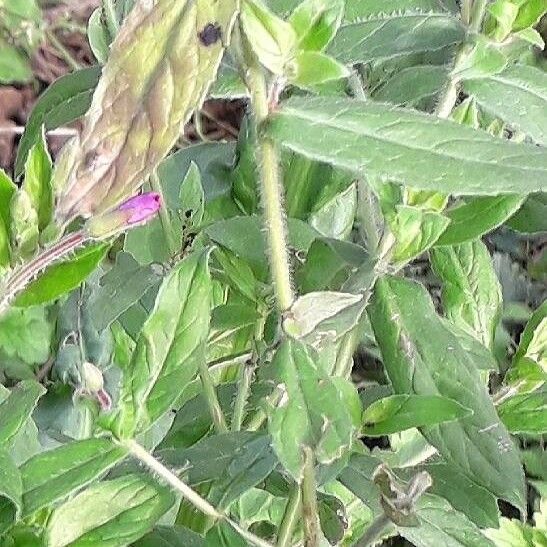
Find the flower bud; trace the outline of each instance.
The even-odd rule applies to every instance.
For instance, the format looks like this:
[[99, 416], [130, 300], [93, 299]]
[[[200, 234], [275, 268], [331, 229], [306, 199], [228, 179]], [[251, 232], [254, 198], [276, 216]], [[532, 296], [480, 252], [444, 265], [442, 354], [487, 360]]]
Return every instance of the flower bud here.
[[154, 217], [161, 207], [161, 198], [159, 194], [151, 192], [136, 196], [129, 199], [114, 209], [98, 216], [93, 217], [85, 224], [85, 230], [88, 236], [95, 239], [105, 238], [134, 226], [142, 224]]
[[78, 391], [80, 395], [86, 396], [96, 400], [99, 404], [101, 410], [105, 412], [111, 409], [112, 403], [111, 396], [104, 390], [104, 381], [102, 372], [94, 365], [88, 362], [84, 362], [82, 368], [82, 385]]

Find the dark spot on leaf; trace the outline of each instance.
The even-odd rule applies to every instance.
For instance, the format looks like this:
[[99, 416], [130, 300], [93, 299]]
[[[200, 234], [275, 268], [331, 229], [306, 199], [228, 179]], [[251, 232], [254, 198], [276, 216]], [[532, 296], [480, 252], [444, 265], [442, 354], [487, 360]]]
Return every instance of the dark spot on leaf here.
[[222, 30], [221, 26], [217, 23], [208, 23], [198, 34], [199, 39], [202, 44], [207, 47], [211, 46], [220, 40], [222, 36]]
[[186, 218], [190, 218], [191, 217], [193, 213], [192, 209], [189, 209], [185, 211], [185, 214], [184, 212]]

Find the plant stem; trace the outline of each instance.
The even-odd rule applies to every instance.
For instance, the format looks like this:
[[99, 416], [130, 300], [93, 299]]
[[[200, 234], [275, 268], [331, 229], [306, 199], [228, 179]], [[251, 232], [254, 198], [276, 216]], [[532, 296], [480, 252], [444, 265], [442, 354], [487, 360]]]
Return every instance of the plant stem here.
[[294, 530], [300, 516], [302, 509], [302, 501], [301, 490], [299, 487], [295, 487], [289, 499], [280, 525], [276, 543], [276, 547], [290, 547]]
[[199, 366], [199, 372], [202, 384], [204, 395], [217, 433], [223, 433], [228, 432], [228, 428], [225, 416], [222, 410], [210, 372], [205, 359], [201, 359]]
[[476, 33], [481, 31], [483, 21], [486, 13], [486, 9], [488, 4], [488, 0], [474, 0], [470, 16], [470, 20], [469, 25], [470, 31]]
[[267, 230], [270, 263], [278, 308], [282, 313], [290, 308], [294, 300], [294, 295], [291, 277], [287, 230], [283, 205], [283, 190], [280, 174], [278, 152], [274, 142], [261, 134], [260, 127], [269, 115], [269, 104], [266, 80], [262, 69], [257, 63], [252, 54], [248, 54], [249, 65], [246, 72], [246, 82], [250, 92], [256, 126], [257, 146], [259, 157], [259, 170], [265, 226]]
[[55, 49], [59, 55], [68, 65], [72, 70], [78, 70], [82, 68], [82, 66], [79, 62], [75, 60], [73, 56], [57, 37], [55, 33], [51, 29], [46, 29], [45, 33], [48, 39]]
[[358, 542], [355, 547], [367, 547], [377, 541], [388, 527], [392, 524], [390, 520], [384, 513], [374, 520], [361, 538]]
[[461, 9], [461, 18], [463, 23], [467, 26], [470, 22], [471, 12], [473, 0], [462, 0]]
[[319, 547], [320, 538], [317, 497], [317, 488], [315, 474], [315, 457], [312, 449], [306, 446], [303, 450], [304, 454], [304, 462], [303, 477], [301, 486], [302, 492], [302, 512], [304, 528], [304, 543], [305, 547]]
[[67, 235], [50, 247], [46, 249], [29, 262], [13, 272], [13, 273], [8, 279], [3, 289], [3, 293], [0, 297], [0, 316], [8, 309], [10, 304], [16, 295], [26, 287], [37, 275], [51, 264], [64, 257], [87, 241], [87, 237], [84, 232], [79, 231]]
[[178, 250], [177, 244], [174, 238], [174, 232], [173, 227], [167, 208], [161, 183], [157, 171], [154, 171], [150, 177], [150, 186], [153, 191], [160, 195], [161, 199], [161, 206], [159, 210], [159, 216], [163, 231], [167, 244], [170, 256], [175, 255]]
[[253, 545], [260, 547], [273, 547], [269, 543], [249, 532], [243, 529], [236, 523], [220, 512], [190, 487], [176, 476], [176, 475], [157, 460], [150, 453], [134, 440], [124, 440], [122, 445], [127, 448], [131, 455], [142, 463], [164, 480], [168, 485], [178, 492], [189, 502], [206, 515], [215, 521], [223, 520], [229, 524], [245, 539]]
[[238, 389], [234, 405], [234, 410], [231, 425], [231, 431], [240, 431], [242, 426], [245, 415], [245, 410], [250, 392], [254, 371], [254, 364], [247, 362], [240, 369], [238, 381]]

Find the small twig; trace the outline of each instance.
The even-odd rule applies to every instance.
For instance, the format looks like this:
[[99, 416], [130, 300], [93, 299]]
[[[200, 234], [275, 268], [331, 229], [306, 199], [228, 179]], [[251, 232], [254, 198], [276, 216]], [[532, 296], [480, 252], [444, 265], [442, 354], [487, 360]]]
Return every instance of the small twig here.
[[297, 485], [294, 489], [289, 499], [280, 525], [276, 543], [276, 547], [290, 547], [293, 534], [301, 513], [302, 507], [301, 489]]
[[382, 535], [391, 524], [392, 524], [389, 518], [384, 514], [382, 514], [376, 518], [368, 528], [365, 533], [361, 538], [356, 545], [356, 547], [367, 547], [379, 540]]
[[228, 431], [228, 427], [224, 413], [221, 407], [211, 375], [205, 359], [201, 359], [199, 365], [199, 373], [201, 380], [204, 395], [217, 433], [224, 433]]
[[201, 113], [207, 118], [213, 122], [219, 127], [223, 129], [233, 137], [237, 139], [238, 137], [238, 131], [231, 125], [219, 119], [207, 110], [206, 105], [201, 109]]
[[55, 362], [55, 356], [53, 355], [48, 358], [48, 359], [40, 368], [36, 374], [36, 381], [40, 382], [44, 381], [47, 377], [52, 369]]
[[72, 55], [69, 51], [62, 43], [57, 37], [55, 33], [51, 29], [46, 29], [45, 34], [48, 39], [55, 49], [59, 57], [67, 63], [69, 67], [73, 70], [78, 70], [82, 68], [82, 66]]

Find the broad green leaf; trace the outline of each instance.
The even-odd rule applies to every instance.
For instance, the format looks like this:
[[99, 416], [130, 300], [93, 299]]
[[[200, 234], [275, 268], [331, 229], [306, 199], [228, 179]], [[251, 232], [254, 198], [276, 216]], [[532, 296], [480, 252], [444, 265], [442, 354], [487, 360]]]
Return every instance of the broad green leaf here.
[[484, 532], [492, 541], [496, 547], [542, 547], [547, 544], [547, 531], [540, 529], [534, 528], [515, 519], [501, 518], [499, 529], [489, 529]]
[[246, 547], [249, 545], [229, 524], [221, 522], [214, 526], [207, 532], [204, 543], [204, 547]]
[[276, 75], [284, 75], [287, 64], [294, 54], [297, 38], [296, 34], [292, 26], [278, 17], [260, 0], [243, 0], [240, 18], [241, 27], [248, 43], [261, 64]]
[[340, 63], [330, 56], [320, 52], [312, 51], [299, 52], [291, 64], [291, 69], [293, 72], [290, 77], [290, 82], [304, 89], [312, 89], [316, 86], [324, 83], [348, 77], [350, 73], [346, 66]]
[[156, 269], [152, 266], [141, 266], [128, 252], [118, 252], [116, 256], [116, 262], [112, 267], [101, 279], [97, 290], [93, 292], [89, 303], [90, 311], [95, 326], [100, 332], [107, 327], [124, 312], [141, 299], [148, 290], [159, 282], [160, 278]]
[[33, 380], [30, 380], [21, 382], [11, 389], [11, 393], [7, 399], [0, 403], [0, 447], [7, 448], [11, 445], [14, 439], [17, 434], [25, 424], [32, 413], [39, 399], [46, 391], [41, 384]]
[[22, 51], [0, 38], [0, 81], [2, 84], [19, 83], [25, 83], [31, 80], [33, 75], [29, 60]]
[[528, 393], [514, 396], [503, 402], [498, 408], [498, 412], [503, 422], [510, 432], [515, 433], [519, 433], [541, 435], [547, 433], [547, 391], [542, 390], [532, 393]]
[[242, 431], [211, 436], [203, 439], [190, 448], [183, 449], [177, 448], [162, 449], [157, 452], [158, 457], [169, 466], [184, 473], [186, 482], [193, 486], [211, 482], [214, 487], [211, 495], [221, 507], [226, 507], [246, 491], [261, 482], [271, 473], [278, 463], [271, 445], [271, 438], [263, 433]]
[[15, 522], [16, 518], [20, 515], [22, 506], [22, 483], [20, 473], [12, 459], [6, 451], [0, 449], [0, 536]]
[[32, 205], [38, 216], [38, 226], [40, 230], [44, 229], [52, 220], [53, 206], [53, 191], [51, 185], [52, 162], [48, 152], [44, 134], [43, 132], [37, 136], [36, 142], [30, 151], [25, 164], [25, 176], [23, 186], [23, 190], [27, 192], [31, 200]]
[[205, 343], [209, 329], [210, 303], [212, 286], [208, 264], [209, 250], [187, 257], [166, 277], [157, 296], [155, 306], [140, 333], [130, 366], [125, 372], [120, 393], [119, 407], [112, 417], [111, 426], [118, 436], [127, 437], [136, 431], [146, 429], [164, 414], [176, 400], [188, 382], [194, 379], [198, 369], [199, 360], [205, 359]]
[[342, 240], [348, 239], [354, 224], [357, 207], [357, 192], [355, 184], [351, 184], [347, 189], [338, 194], [328, 201], [317, 210], [311, 213], [308, 223], [324, 237]]
[[437, 241], [435, 245], [456, 245], [479, 237], [493, 230], [502, 224], [520, 208], [525, 198], [517, 195], [504, 195], [500, 196], [470, 198], [453, 208], [450, 208], [443, 213], [450, 219], [450, 224]]
[[502, 291], [488, 249], [480, 239], [455, 246], [438, 247], [430, 251], [431, 264], [435, 272], [442, 282], [442, 301], [445, 314], [450, 320], [476, 338], [488, 348], [492, 348], [496, 329], [500, 318], [502, 305]]
[[195, 227], [199, 226], [203, 219], [205, 198], [199, 170], [196, 164], [192, 162], [182, 183], [180, 193], [180, 200], [182, 209], [185, 217], [191, 221], [191, 225]]
[[[98, 266], [108, 251], [109, 244], [97, 243], [79, 250], [69, 259], [51, 266], [44, 271], [37, 279], [33, 281], [18, 295], [13, 304], [14, 306], [25, 308], [32, 306], [49, 303], [79, 286]], [[109, 305], [114, 304], [110, 300]]]
[[399, 533], [413, 545], [417, 547], [436, 547], [440, 546], [447, 547], [494, 547], [494, 543], [483, 535], [478, 527], [463, 514], [455, 510], [447, 501], [440, 497], [432, 494], [424, 494], [417, 503], [416, 513], [420, 524], [415, 527], [398, 527]]
[[424, 210], [420, 208], [402, 205], [397, 205], [396, 212], [392, 215], [388, 215], [388, 220], [391, 230], [396, 241], [392, 253], [394, 263], [406, 262], [428, 250], [438, 239], [449, 224], [449, 220], [440, 213]]
[[366, 16], [346, 12], [346, 20], [340, 28], [328, 50], [331, 55], [346, 63], [367, 62], [392, 59], [410, 54], [430, 52], [458, 45], [464, 40], [465, 29], [457, 18], [445, 12], [407, 9], [400, 11], [391, 11], [394, 8], [381, 6], [381, 12]]
[[244, 493], [232, 506], [232, 509], [237, 512], [238, 517], [241, 524], [247, 527], [255, 523], [262, 522], [269, 522], [275, 525], [280, 525], [287, 502], [286, 498], [275, 496], [269, 492], [257, 488], [253, 488]]
[[93, 92], [98, 82], [101, 71], [101, 67], [90, 67], [69, 74], [58, 79], [45, 90], [36, 103], [25, 126], [25, 130], [19, 144], [15, 167], [15, 176], [19, 177], [23, 172], [25, 163], [29, 153], [40, 133], [42, 126], [47, 130], [52, 130], [62, 125], [67, 124], [84, 115], [90, 105]]
[[543, 193], [529, 195], [519, 211], [507, 221], [507, 225], [514, 230], [525, 233], [532, 233], [547, 232], [547, 194]]
[[379, 436], [391, 434], [415, 427], [432, 426], [444, 422], [454, 421], [472, 414], [472, 411], [458, 403], [445, 397], [438, 396], [400, 395], [393, 395], [378, 400], [364, 410], [362, 418], [362, 433], [367, 436]]
[[100, 438], [72, 442], [51, 450], [38, 454], [23, 464], [20, 468], [23, 482], [23, 511], [26, 516], [43, 507], [50, 507], [53, 502], [63, 499], [88, 484], [125, 457], [126, 450], [107, 439]]
[[46, 362], [49, 356], [52, 331], [52, 325], [48, 320], [46, 310], [39, 307], [24, 309], [11, 308], [0, 320], [0, 353], [8, 357], [18, 359], [30, 365], [42, 364]]
[[305, 263], [296, 272], [295, 277], [298, 285], [303, 293], [315, 291], [339, 289], [344, 281], [349, 277], [353, 270], [362, 265], [367, 258], [366, 251], [358, 245], [333, 239], [319, 238], [313, 242], [308, 251]]
[[174, 525], [176, 526], [158, 526], [151, 532], [133, 544], [136, 547], [203, 547], [204, 540], [202, 536], [182, 526]]
[[64, 223], [78, 216], [88, 217], [92, 214], [106, 211], [135, 193], [150, 173], [156, 168], [180, 135], [182, 126], [201, 103], [215, 77], [229, 39], [239, 3], [235, 0], [212, 3], [207, 0], [161, 0], [152, 4], [146, 0], [139, 0], [125, 20], [113, 45], [85, 121], [81, 139], [76, 144], [76, 152], [65, 174], [58, 171], [55, 181], [61, 189], [56, 209], [57, 221]]
[[471, 80], [464, 82], [465, 91], [473, 96], [482, 108], [492, 115], [502, 119], [514, 129], [521, 131], [539, 144], [547, 145], [547, 74], [541, 69], [526, 65], [514, 64], [502, 72], [483, 78]]
[[56, 509], [48, 521], [45, 536], [48, 546], [53, 547], [100, 545], [106, 547], [121, 547], [133, 543], [151, 529], [153, 525], [169, 508], [174, 502], [174, 497], [166, 487], [161, 486], [154, 479], [138, 475], [127, 475], [114, 480], [102, 482], [91, 486]]
[[[221, 245], [249, 263], [257, 275], [265, 279], [267, 271], [267, 265], [265, 237], [262, 227], [262, 219], [257, 216], [234, 217], [226, 220], [219, 220], [206, 228], [205, 233], [216, 243]], [[306, 223], [297, 219], [288, 219], [289, 237], [289, 244], [297, 250], [303, 251], [308, 249], [314, 239], [318, 236], [317, 232]]]
[[480, 35], [476, 40], [472, 48], [455, 67], [453, 73], [462, 80], [487, 77], [499, 73], [506, 67], [508, 60], [501, 50]]
[[537, 146], [507, 142], [448, 120], [440, 120], [422, 113], [374, 103], [335, 98], [296, 98], [288, 101], [272, 116], [267, 128], [268, 133], [285, 147], [309, 157], [355, 171], [368, 173], [419, 189], [456, 194], [531, 193], [544, 189], [547, 170], [547, 154]]
[[397, 71], [379, 88], [371, 92], [372, 97], [379, 102], [388, 102], [400, 106], [407, 106], [416, 108], [420, 110], [431, 110], [435, 103], [436, 96], [442, 91], [448, 76], [448, 71], [445, 66], [425, 65], [419, 65], [410, 67]]
[[377, 281], [373, 298], [368, 309], [378, 344], [382, 352], [385, 367], [396, 394], [439, 395], [449, 398], [472, 410], [473, 414], [458, 421], [420, 429], [424, 436], [439, 452], [448, 464], [453, 465], [474, 481], [520, 508], [524, 507], [523, 474], [518, 455], [507, 431], [499, 419], [487, 391], [471, 358], [462, 347], [458, 338], [437, 315], [433, 304], [426, 290], [416, 283], [392, 277], [384, 277]]
[[499, 511], [496, 498], [489, 492], [469, 479], [466, 475], [462, 474], [452, 466], [442, 463], [433, 463], [419, 467], [431, 475], [433, 482], [430, 492], [445, 499], [458, 511], [463, 513], [480, 528], [498, 526], [499, 518]]
[[108, 58], [110, 44], [112, 40], [108, 26], [103, 22], [104, 18], [104, 9], [100, 7], [94, 10], [89, 18], [87, 26], [87, 33], [89, 44], [94, 55], [97, 60], [101, 65], [105, 64]]
[[[403, 11], [407, 9], [429, 11], [433, 11], [458, 12], [458, 6], [454, 0], [392, 0], [389, 5], [390, 11]], [[349, 21], [353, 21], [363, 18], [365, 19], [371, 16], [380, 14], [385, 12], [385, 3], [377, 1], [363, 2], [360, 0], [346, 0], [345, 18]]]
[[344, 0], [303, 0], [294, 10], [291, 15], [289, 20], [297, 35], [299, 49], [310, 51], [321, 51], [328, 45], [335, 35], [342, 20], [345, 4]]
[[306, 446], [313, 447], [317, 463], [328, 465], [338, 461], [346, 455], [352, 444], [353, 428], [349, 410], [339, 391], [325, 373], [318, 367], [317, 359], [305, 345], [297, 341], [288, 339], [282, 343], [275, 355], [271, 368], [275, 380], [283, 391], [281, 400], [276, 407], [268, 409], [269, 421], [268, 429], [272, 437], [274, 449], [286, 470], [298, 481], [301, 479], [303, 460], [302, 448]]

